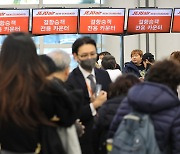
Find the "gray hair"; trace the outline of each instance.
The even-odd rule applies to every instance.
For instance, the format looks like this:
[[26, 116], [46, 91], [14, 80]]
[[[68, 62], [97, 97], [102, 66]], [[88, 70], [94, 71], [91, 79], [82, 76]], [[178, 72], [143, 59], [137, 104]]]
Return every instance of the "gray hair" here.
[[53, 51], [47, 54], [54, 62], [58, 70], [59, 71], [63, 71], [70, 66], [71, 59], [69, 54], [64, 51], [60, 50], [57, 50]]

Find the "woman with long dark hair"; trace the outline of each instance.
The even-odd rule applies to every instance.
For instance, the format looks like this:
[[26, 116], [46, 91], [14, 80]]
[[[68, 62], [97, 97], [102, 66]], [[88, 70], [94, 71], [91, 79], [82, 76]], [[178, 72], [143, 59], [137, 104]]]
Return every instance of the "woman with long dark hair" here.
[[[76, 97], [73, 97], [73, 103], [71, 99], [67, 95], [64, 91], [54, 86], [50, 81], [46, 79], [46, 72], [45, 68], [39, 59], [37, 54], [35, 45], [29, 34], [19, 32], [17, 33], [13, 33], [7, 36], [2, 45], [0, 56], [0, 142], [2, 151], [8, 151], [12, 152], [23, 153], [34, 152], [37, 146], [40, 141], [40, 133], [39, 129], [41, 125], [46, 125], [54, 127], [57, 125], [64, 126], [69, 126], [74, 123], [77, 118], [75, 114], [69, 116], [70, 114], [75, 113], [75, 108], [73, 107]], [[56, 123], [51, 122], [50, 119], [55, 115], [59, 118], [56, 118]]]

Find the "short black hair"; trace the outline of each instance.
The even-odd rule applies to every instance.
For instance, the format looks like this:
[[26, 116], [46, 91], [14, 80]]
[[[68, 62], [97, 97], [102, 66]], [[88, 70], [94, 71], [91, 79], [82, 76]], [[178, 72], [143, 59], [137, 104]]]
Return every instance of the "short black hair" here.
[[44, 66], [45, 66], [46, 71], [47, 75], [46, 73], [47, 76], [55, 72], [56, 72], [57, 68], [54, 62], [50, 57], [45, 54], [41, 55], [39, 55], [39, 58]]
[[142, 60], [145, 61], [146, 61], [146, 59], [150, 62], [154, 62], [155, 60], [154, 59], [154, 55], [150, 53], [146, 53], [142, 56]]
[[90, 44], [94, 45], [97, 50], [95, 39], [94, 41], [91, 37], [87, 36], [86, 36], [84, 37], [79, 38], [73, 43], [72, 48], [72, 54], [76, 53], [77, 55], [78, 53], [78, 51], [79, 47], [80, 47], [85, 44]]
[[110, 55], [112, 54], [107, 51], [104, 51], [98, 54], [100, 56], [101, 55], [105, 56], [106, 55]]

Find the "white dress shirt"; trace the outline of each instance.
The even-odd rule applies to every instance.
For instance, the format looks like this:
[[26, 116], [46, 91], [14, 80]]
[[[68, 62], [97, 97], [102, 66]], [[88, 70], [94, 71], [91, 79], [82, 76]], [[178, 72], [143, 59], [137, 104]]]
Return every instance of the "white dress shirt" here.
[[[79, 68], [82, 73], [86, 83], [89, 95], [90, 98], [92, 94], [90, 88], [90, 81], [87, 77], [91, 74], [93, 75], [94, 82], [96, 83], [96, 81], [94, 69], [93, 68], [91, 73], [90, 73], [85, 70], [79, 65]], [[90, 103], [90, 108], [93, 116], [95, 116], [97, 112], [96, 111], [96, 110], [93, 105], [94, 104]]]

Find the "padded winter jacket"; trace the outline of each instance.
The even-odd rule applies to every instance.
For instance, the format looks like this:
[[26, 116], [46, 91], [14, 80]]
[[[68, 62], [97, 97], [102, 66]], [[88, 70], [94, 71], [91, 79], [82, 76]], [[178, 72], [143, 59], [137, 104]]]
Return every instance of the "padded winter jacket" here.
[[126, 62], [125, 65], [124, 69], [123, 69], [122, 73], [131, 73], [137, 76], [137, 77], [141, 77], [141, 75], [138, 69], [135, 64], [131, 61], [130, 62]]
[[172, 154], [180, 154], [180, 102], [177, 96], [173, 91], [166, 86], [165, 85], [149, 82], [145, 82], [132, 87], [129, 91], [128, 96], [124, 99], [122, 103], [119, 107], [117, 112], [111, 124], [109, 133], [108, 138], [112, 138], [120, 123], [124, 115], [128, 114], [133, 109], [138, 111], [141, 112], [150, 114], [150, 116], [153, 122], [155, 131], [155, 136], [158, 144], [161, 151], [165, 154], [167, 149], [165, 148], [169, 147], [171, 151]]

